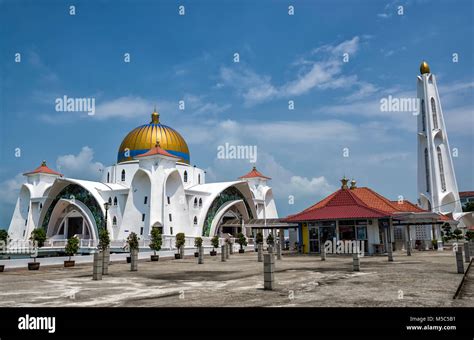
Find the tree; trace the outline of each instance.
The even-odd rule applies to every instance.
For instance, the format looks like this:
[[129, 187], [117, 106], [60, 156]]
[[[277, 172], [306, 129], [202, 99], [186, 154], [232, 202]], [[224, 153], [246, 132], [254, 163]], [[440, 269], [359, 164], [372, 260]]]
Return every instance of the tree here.
[[130, 252], [132, 252], [132, 250], [139, 250], [139, 242], [138, 244], [139, 239], [136, 233], [133, 232], [128, 236], [127, 241], [127, 242]]
[[453, 238], [453, 234], [451, 230], [451, 227], [449, 223], [444, 223], [441, 228], [442, 230], [441, 234], [442, 236], [443, 242], [447, 242]]
[[36, 242], [38, 248], [43, 247], [44, 243], [46, 240], [46, 233], [44, 229], [42, 228], [37, 228], [32, 231], [30, 239], [31, 241]]
[[98, 249], [102, 251], [106, 250], [109, 247], [110, 243], [110, 239], [108, 230], [105, 228], [99, 228], [99, 238]]
[[69, 238], [65, 247], [65, 252], [69, 257], [69, 261], [71, 261], [71, 257], [75, 255], [79, 249], [79, 239], [76, 237], [73, 237]]
[[458, 228], [456, 228], [453, 232], [453, 238], [457, 240], [461, 240], [463, 237], [462, 232], [463, 231]]
[[202, 246], [203, 240], [201, 237], [196, 237], [194, 241], [194, 243], [195, 247], [199, 249]]
[[465, 238], [467, 241], [474, 240], [474, 231], [472, 230], [468, 230], [465, 234]]
[[156, 255], [156, 251], [160, 251], [161, 250], [162, 242], [162, 235], [159, 229], [157, 228], [152, 228], [151, 234], [151, 238], [149, 246], [154, 252], [154, 255]]
[[175, 239], [176, 237], [175, 245], [178, 250], [183, 246], [185, 245], [185, 234], [183, 233], [177, 233]]
[[2, 241], [6, 243], [8, 236], [8, 232], [6, 230], [2, 229], [0, 229], [0, 241]]
[[239, 233], [237, 236], [237, 242], [240, 246], [240, 249], [243, 249], [244, 246], [247, 246], [247, 240], [244, 234], [243, 233]]
[[218, 236], [214, 236], [211, 240], [211, 243], [214, 249], [218, 248], [219, 246], [219, 238]]
[[271, 232], [268, 236], [266, 242], [267, 240], [267, 244], [273, 246], [274, 244], [274, 238]]
[[467, 202], [462, 208], [463, 212], [474, 212], [474, 202]]
[[259, 231], [256, 235], [256, 236], [255, 240], [257, 244], [262, 244], [263, 242], [263, 234], [260, 232]]

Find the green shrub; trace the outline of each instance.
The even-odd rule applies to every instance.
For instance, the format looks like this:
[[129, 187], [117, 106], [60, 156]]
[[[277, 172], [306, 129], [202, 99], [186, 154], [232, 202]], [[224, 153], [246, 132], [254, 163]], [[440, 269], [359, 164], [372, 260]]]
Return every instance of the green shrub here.
[[127, 241], [127, 242], [130, 252], [133, 250], [138, 250], [139, 248], [139, 239], [136, 233], [133, 232], [128, 236]]
[[274, 238], [272, 234], [270, 233], [268, 236], [266, 242], [267, 240], [267, 244], [273, 246], [274, 244]]
[[196, 237], [194, 241], [194, 243], [195, 247], [200, 248], [202, 246], [203, 240], [201, 237]]
[[44, 243], [46, 240], [46, 233], [44, 229], [42, 228], [37, 228], [32, 231], [30, 239], [31, 241], [36, 242], [38, 247], [43, 247]]
[[465, 239], [469, 241], [472, 240], [474, 240], [474, 231], [472, 230], [468, 230], [465, 235]]
[[179, 233], [174, 237], [176, 238], [175, 245], [177, 249], [179, 249], [183, 246], [185, 245], [185, 234], [183, 233]]
[[160, 251], [162, 246], [162, 235], [159, 229], [157, 228], [152, 228], [151, 233], [151, 238], [149, 246], [154, 252], [154, 255], [156, 255], [156, 251]]
[[211, 243], [214, 249], [219, 247], [219, 238], [218, 236], [214, 236], [211, 240]]
[[72, 238], [69, 238], [65, 247], [65, 252], [69, 257], [69, 261], [71, 261], [71, 257], [75, 255], [78, 252], [79, 248], [79, 238], [75, 237], [70, 237]]
[[255, 240], [257, 244], [262, 244], [263, 242], [263, 234], [260, 232], [259, 231], [256, 235]]
[[6, 230], [2, 229], [0, 229], [0, 241], [4, 241], [6, 243], [8, 236], [8, 232]]
[[105, 228], [99, 228], [99, 242], [97, 248], [102, 251], [107, 250], [105, 249], [109, 248], [110, 242], [110, 238], [108, 230]]
[[247, 240], [244, 234], [243, 233], [239, 233], [237, 236], [237, 242], [240, 246], [240, 247], [242, 250], [244, 246], [247, 246]]

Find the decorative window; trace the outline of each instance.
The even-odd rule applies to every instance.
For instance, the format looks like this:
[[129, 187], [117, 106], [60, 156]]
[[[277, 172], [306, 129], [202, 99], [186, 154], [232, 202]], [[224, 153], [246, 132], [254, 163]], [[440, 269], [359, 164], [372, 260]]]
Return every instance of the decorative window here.
[[198, 204], [198, 202], [197, 198], [194, 198], [194, 208], [197, 208]]
[[172, 214], [169, 214], [169, 221], [172, 222]]
[[170, 204], [170, 198], [171, 197], [167, 196], [167, 203]]
[[43, 206], [41, 202], [40, 204], [40, 208], [41, 210]]
[[144, 198], [144, 204], [146, 205], [148, 201], [148, 197], [146, 195]]
[[440, 177], [441, 187], [443, 192], [446, 191], [446, 184], [444, 172], [443, 162], [442, 157], [441, 149], [438, 145], [437, 149], [438, 163], [439, 167]]
[[142, 217], [142, 221], [145, 221], [145, 218], [146, 216], [143, 212]]
[[124, 181], [125, 181], [125, 177], [126, 175], [125, 170], [122, 170], [121, 176], [121, 180]]
[[425, 148], [424, 156], [425, 160], [425, 168], [426, 186], [426, 191], [429, 192], [430, 192], [430, 183], [429, 166], [429, 157], [427, 148]]
[[426, 131], [426, 120], [425, 103], [423, 99], [421, 101], [422, 124], [423, 131]]
[[434, 129], [438, 129], [438, 121], [436, 108], [436, 104], [434, 98], [431, 98], [431, 105], [432, 113], [433, 123], [433, 127]]
[[108, 171], [107, 176], [107, 181], [109, 184], [110, 180], [110, 174]]
[[117, 219], [114, 215], [113, 220], [113, 226], [116, 226], [117, 224]]
[[188, 176], [187, 171], [184, 171], [184, 182], [187, 182], [188, 180]]
[[112, 199], [110, 196], [108, 200], [109, 205], [112, 205]]
[[116, 206], [118, 204], [117, 197], [114, 197], [114, 201], [113, 202], [114, 206]]
[[140, 229], [140, 235], [143, 235], [144, 229], [142, 226]]
[[198, 221], [196, 215], [194, 218], [194, 225], [197, 225]]
[[198, 184], [202, 183], [201, 182], [201, 176], [202, 175], [198, 174]]
[[199, 207], [202, 207], [202, 198], [200, 198], [199, 201]]

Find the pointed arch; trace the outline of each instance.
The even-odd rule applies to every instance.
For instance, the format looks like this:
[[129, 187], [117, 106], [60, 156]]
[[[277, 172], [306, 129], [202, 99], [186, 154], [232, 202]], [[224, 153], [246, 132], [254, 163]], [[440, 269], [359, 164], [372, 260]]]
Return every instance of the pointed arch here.
[[436, 103], [434, 98], [432, 96], [431, 98], [431, 106], [433, 122], [433, 129], [438, 129], [438, 120], [437, 116]]

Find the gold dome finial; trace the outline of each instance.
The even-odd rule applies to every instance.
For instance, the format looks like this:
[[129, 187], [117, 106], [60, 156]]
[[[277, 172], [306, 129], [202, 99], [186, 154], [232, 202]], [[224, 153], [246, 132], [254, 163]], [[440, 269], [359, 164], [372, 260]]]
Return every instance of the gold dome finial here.
[[423, 61], [420, 66], [420, 73], [423, 74], [430, 73], [430, 68], [427, 62], [425, 61]]
[[151, 116], [152, 118], [152, 119], [151, 123], [155, 124], [159, 124], [159, 114], [156, 110], [156, 106], [155, 104], [154, 110]]
[[350, 189], [354, 189], [357, 188], [355, 179], [352, 179], [350, 183], [351, 184]]

